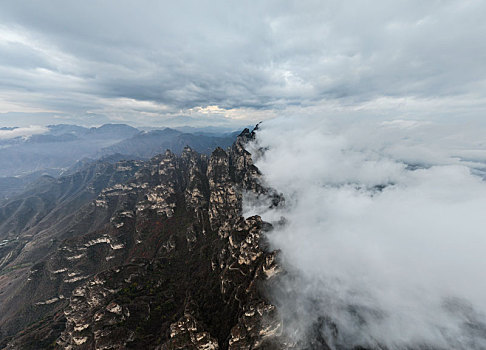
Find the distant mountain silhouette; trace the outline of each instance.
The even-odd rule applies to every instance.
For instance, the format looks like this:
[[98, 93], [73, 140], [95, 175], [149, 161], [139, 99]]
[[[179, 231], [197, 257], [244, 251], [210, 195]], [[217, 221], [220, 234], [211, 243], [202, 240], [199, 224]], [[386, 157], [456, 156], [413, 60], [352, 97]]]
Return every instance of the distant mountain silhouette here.
[[[87, 128], [75, 125], [61, 124], [48, 126], [46, 133], [0, 140], [0, 202], [18, 192], [27, 184], [45, 174], [56, 177], [62, 174], [82, 160], [89, 162], [99, 158], [104, 158], [118, 154], [118, 160], [125, 159], [148, 159], [159, 153], [163, 153], [166, 149], [170, 149], [178, 155], [187, 144], [197, 151], [203, 153], [209, 153], [218, 146], [227, 147], [235, 140], [237, 134], [191, 134], [167, 128], [162, 130], [143, 131], [124, 124], [107, 124], [99, 127]], [[5, 130], [13, 130], [16, 128], [1, 128]]]
[[157, 154], [165, 152], [168, 149], [177, 154], [181, 153], [185, 146], [189, 146], [194, 150], [200, 153], [210, 154], [216, 147], [221, 147], [225, 148], [231, 145], [234, 141], [238, 133], [232, 133], [219, 136], [210, 136], [203, 134], [198, 134], [184, 133], [170, 128], [166, 128], [162, 130], [144, 131], [111, 146], [104, 148], [99, 155], [107, 155], [116, 153], [137, 156], [143, 158], [150, 158]]

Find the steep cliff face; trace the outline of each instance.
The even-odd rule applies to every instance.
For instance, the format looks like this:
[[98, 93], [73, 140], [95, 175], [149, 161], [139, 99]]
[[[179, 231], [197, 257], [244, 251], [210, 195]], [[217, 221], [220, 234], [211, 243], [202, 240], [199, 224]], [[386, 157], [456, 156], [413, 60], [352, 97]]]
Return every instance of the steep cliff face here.
[[79, 237], [105, 227], [117, 207], [105, 208], [101, 210], [95, 206], [93, 201], [102, 193], [103, 189], [125, 183], [137, 172], [142, 163], [132, 161], [115, 163], [97, 162], [89, 165], [74, 174], [57, 179], [48, 177], [25, 192], [23, 196], [12, 199], [0, 208], [0, 233], [2, 241], [0, 245], [0, 340], [15, 333], [20, 329], [45, 315], [45, 309], [54, 307], [56, 303], [49, 303], [50, 307], [38, 308], [32, 305], [65, 295], [61, 289], [57, 295], [52, 290], [57, 288], [56, 281], [62, 275], [50, 272], [59, 270], [53, 264], [52, 269], [45, 269], [45, 258], [60, 248], [63, 241], [72, 237]]
[[272, 228], [258, 217], [242, 218], [242, 194], [247, 191], [272, 197], [275, 206], [281, 199], [260, 185], [258, 172], [243, 145], [254, 136], [246, 129], [229, 150], [217, 148], [209, 158], [186, 148], [180, 157], [168, 152], [140, 165], [132, 178], [104, 189], [90, 205], [91, 211], [85, 220], [110, 212], [106, 225], [63, 241], [56, 250], [30, 270], [28, 279], [20, 290], [17, 300], [29, 300], [28, 312], [15, 316], [19, 325], [34, 322], [15, 337], [3, 343], [8, 349], [58, 348], [73, 349], [278, 349], [289, 347], [278, 337], [281, 326], [275, 307], [268, 302], [262, 290], [262, 282], [274, 278], [278, 271], [275, 252], [269, 252], [263, 233]]

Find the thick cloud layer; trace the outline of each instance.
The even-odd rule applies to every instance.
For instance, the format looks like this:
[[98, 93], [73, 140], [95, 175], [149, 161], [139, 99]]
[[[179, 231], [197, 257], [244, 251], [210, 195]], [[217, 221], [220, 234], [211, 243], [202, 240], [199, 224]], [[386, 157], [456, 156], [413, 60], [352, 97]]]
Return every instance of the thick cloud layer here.
[[480, 118], [486, 109], [485, 97], [486, 23], [483, 19], [486, 3], [480, 0], [389, 1], [377, 0], [370, 3], [356, 0], [235, 2], [221, 1], [106, 1], [70, 2], [55, 0], [36, 2], [19, 0], [0, 3], [0, 112], [31, 113], [48, 122], [76, 119], [89, 124], [111, 120], [147, 125], [164, 124], [165, 120], [181, 116], [195, 118], [201, 124], [239, 125], [307, 109], [353, 110], [372, 107], [375, 113], [389, 109], [403, 116], [412, 110], [426, 115], [445, 116], [451, 114]]
[[[301, 117], [277, 119], [263, 123], [252, 149], [262, 147], [268, 150], [256, 161], [267, 184], [282, 192], [286, 199], [286, 208], [267, 210], [264, 201], [247, 198], [247, 215], [258, 213], [277, 227], [269, 236], [273, 248], [281, 249], [282, 264], [290, 272], [272, 293], [286, 321], [286, 333], [302, 341], [318, 328], [334, 347], [348, 349], [356, 345], [386, 346], [390, 349], [418, 348], [425, 345], [446, 349], [486, 349], [486, 259], [484, 253], [486, 242], [486, 184], [484, 180], [486, 143], [485, 131], [459, 125], [444, 126], [433, 122], [390, 120], [362, 123], [344, 123], [330, 119]], [[285, 217], [286, 225], [278, 224], [281, 216]], [[330, 324], [336, 324], [337, 336]]]

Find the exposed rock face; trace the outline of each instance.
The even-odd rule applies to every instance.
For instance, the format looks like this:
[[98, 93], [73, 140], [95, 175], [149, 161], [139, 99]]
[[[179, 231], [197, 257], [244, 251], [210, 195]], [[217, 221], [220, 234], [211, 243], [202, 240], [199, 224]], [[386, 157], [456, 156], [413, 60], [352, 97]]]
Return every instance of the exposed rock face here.
[[75, 349], [233, 349], [274, 349], [291, 348], [278, 337], [282, 326], [275, 307], [267, 302], [260, 282], [274, 278], [279, 271], [275, 252], [269, 252], [263, 234], [271, 228], [258, 217], [242, 218], [242, 192], [247, 191], [272, 196], [274, 206], [281, 198], [264, 188], [258, 182], [259, 173], [244, 145], [254, 135], [246, 129], [229, 150], [216, 149], [209, 158], [186, 148], [180, 157], [168, 152], [140, 165], [132, 178], [103, 189], [92, 203], [90, 217], [108, 216], [104, 226], [64, 241], [55, 252], [31, 269], [29, 280], [21, 290], [20, 296], [30, 295], [31, 309], [43, 308], [43, 318], [8, 342], [7, 348], [18, 349], [52, 348]]
[[[88, 269], [75, 269], [75, 263], [88, 252], [102, 245], [87, 247], [83, 245], [93, 238], [99, 239], [95, 232], [103, 229], [106, 236], [113, 234], [112, 241], [116, 249], [116, 234], [105, 229], [109, 224], [110, 219], [119, 208], [115, 200], [110, 207], [102, 208], [96, 206], [94, 200], [107, 188], [126, 183], [144, 165], [140, 162], [128, 161], [115, 164], [100, 162], [92, 163], [74, 174], [57, 179], [46, 178], [37, 186], [27, 190], [23, 195], [13, 199], [0, 208], [0, 234], [4, 244], [0, 245], [0, 348], [7, 337], [15, 334], [26, 326], [43, 318], [48, 314], [55, 314], [59, 307], [66, 304], [72, 288], [62, 286], [70, 284], [65, 279], [72, 283], [90, 276], [92, 271]], [[67, 244], [71, 238], [76, 244]]]

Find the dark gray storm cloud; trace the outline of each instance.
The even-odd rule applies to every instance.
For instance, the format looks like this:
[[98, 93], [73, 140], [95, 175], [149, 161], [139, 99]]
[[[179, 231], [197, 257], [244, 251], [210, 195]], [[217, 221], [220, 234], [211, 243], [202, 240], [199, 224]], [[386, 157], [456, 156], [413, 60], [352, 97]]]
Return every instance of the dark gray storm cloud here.
[[78, 2], [57, 0], [37, 2], [25, 1], [1, 2], [0, 8], [0, 111], [6, 118], [14, 112], [41, 116], [50, 115], [62, 120], [97, 121], [108, 120], [127, 121], [137, 124], [160, 124], [182, 115], [202, 123], [239, 124], [303, 110], [312, 113], [316, 110], [337, 111], [369, 110], [373, 113], [392, 111], [401, 114], [465, 114], [477, 118], [484, 112], [486, 85], [486, 23], [482, 17], [486, 10], [486, 2], [479, 0], [390, 1], [257, 1], [247, 2], [225, 1], [88, 1]]

